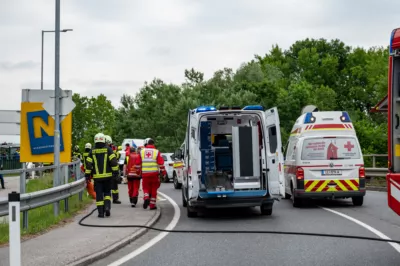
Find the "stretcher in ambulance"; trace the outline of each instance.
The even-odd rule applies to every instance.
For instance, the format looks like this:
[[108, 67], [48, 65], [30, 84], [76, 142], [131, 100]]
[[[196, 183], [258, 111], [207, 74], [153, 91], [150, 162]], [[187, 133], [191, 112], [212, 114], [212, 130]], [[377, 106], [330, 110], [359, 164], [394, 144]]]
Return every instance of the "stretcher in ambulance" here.
[[208, 208], [247, 207], [259, 206], [263, 215], [271, 215], [274, 200], [284, 193], [283, 160], [278, 112], [276, 107], [265, 111], [262, 106], [231, 107], [222, 107], [218, 110], [210, 105], [189, 110], [188, 117], [187, 134], [185, 142], [184, 167], [182, 194], [183, 206], [187, 208], [187, 217], [195, 217], [200, 209]]
[[347, 112], [333, 111], [329, 112], [307, 112], [300, 116], [293, 127], [285, 152], [285, 168], [284, 172], [285, 180], [285, 199], [291, 198], [294, 207], [299, 207], [303, 204], [304, 200], [312, 198], [316, 199], [321, 198], [333, 199], [344, 198], [352, 198], [354, 206], [361, 206], [366, 193], [365, 186], [365, 173], [362, 152], [353, 125]]

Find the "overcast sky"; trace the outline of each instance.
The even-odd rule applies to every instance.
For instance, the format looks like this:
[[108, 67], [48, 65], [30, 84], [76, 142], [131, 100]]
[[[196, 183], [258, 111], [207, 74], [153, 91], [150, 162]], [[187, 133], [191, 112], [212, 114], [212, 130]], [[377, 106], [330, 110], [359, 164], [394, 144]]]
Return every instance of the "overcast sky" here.
[[[256, 53], [262, 55], [268, 52], [274, 43], [287, 49], [294, 41], [308, 37], [333, 39], [337, 37], [349, 45], [367, 47], [388, 45], [392, 29], [400, 26], [400, 14], [397, 0], [224, 0], [82, 0], [61, 0], [61, 29], [73, 28], [73, 32], [61, 33], [61, 66], [60, 87], [87, 96], [95, 96], [103, 92], [117, 107], [122, 93], [135, 94], [145, 82], [157, 77], [167, 82], [180, 83], [184, 81], [184, 69], [193, 67], [205, 73], [207, 79], [217, 70], [227, 66], [237, 70], [241, 63], [251, 60]], [[20, 109], [21, 88], [40, 89], [41, 35], [41, 30], [55, 30], [55, 0], [0, 0], [0, 110]], [[54, 33], [46, 33], [44, 45], [44, 89], [54, 89]]]

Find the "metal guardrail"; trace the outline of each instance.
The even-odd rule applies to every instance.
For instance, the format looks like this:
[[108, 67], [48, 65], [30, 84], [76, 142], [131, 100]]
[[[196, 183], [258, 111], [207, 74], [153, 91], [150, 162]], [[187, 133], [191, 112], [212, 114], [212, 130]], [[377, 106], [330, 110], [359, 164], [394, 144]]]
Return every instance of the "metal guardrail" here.
[[[22, 194], [20, 197], [20, 211], [26, 211], [47, 205], [63, 200], [84, 190], [85, 186], [85, 179], [81, 179], [71, 183], [48, 189], [35, 192]], [[8, 199], [4, 200], [0, 200], [0, 217], [8, 215], [9, 208], [8, 203]]]
[[[85, 180], [80, 168], [80, 160], [78, 160], [73, 162], [60, 165], [62, 179], [61, 177], [59, 181], [65, 184], [58, 183], [55, 187], [39, 191], [29, 193], [25, 193], [26, 189], [26, 173], [41, 172], [55, 169], [54, 165], [50, 166], [31, 168], [26, 168], [25, 162], [22, 169], [8, 170], [4, 170], [0, 171], [2, 175], [16, 174], [20, 175], [20, 208], [23, 213], [23, 228], [28, 228], [28, 211], [33, 209], [51, 204], [54, 204], [56, 210], [54, 214], [58, 216], [58, 206], [60, 201], [64, 199], [64, 209], [67, 213], [69, 210], [69, 197], [79, 193], [79, 200], [82, 201], [82, 193], [85, 188]], [[0, 217], [8, 215], [8, 198], [0, 198]], [[69, 180], [72, 176], [72, 172], [75, 176], [76, 181], [69, 183]], [[73, 171], [71, 172], [71, 167]]]
[[365, 168], [365, 173], [366, 177], [386, 177], [387, 172], [388, 174], [388, 169], [386, 168]]
[[386, 157], [387, 159], [388, 155], [386, 154], [365, 154], [364, 157], [372, 157], [372, 167], [366, 167], [365, 169], [365, 173], [367, 178], [374, 177], [386, 177], [386, 175], [388, 172], [388, 168], [377, 168], [376, 165], [376, 158], [379, 157]]

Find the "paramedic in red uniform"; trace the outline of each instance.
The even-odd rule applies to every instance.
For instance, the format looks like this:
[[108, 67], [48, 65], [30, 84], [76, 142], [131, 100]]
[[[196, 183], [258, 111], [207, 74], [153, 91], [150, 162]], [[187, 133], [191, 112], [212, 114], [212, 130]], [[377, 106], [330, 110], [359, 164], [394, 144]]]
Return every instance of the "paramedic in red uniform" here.
[[130, 154], [127, 160], [126, 174], [128, 183], [128, 192], [132, 208], [133, 207], [135, 207], [137, 203], [138, 199], [140, 183], [141, 178], [140, 173], [141, 168], [140, 161], [140, 155], [136, 152], [136, 148], [131, 146], [130, 150]]
[[137, 164], [141, 165], [142, 184], [144, 195], [144, 201], [143, 208], [146, 209], [149, 205], [151, 210], [157, 209], [156, 205], [157, 191], [160, 185], [159, 172], [161, 171], [163, 176], [166, 176], [166, 171], [164, 165], [164, 161], [162, 157], [160, 152], [155, 148], [153, 139], [147, 138], [144, 143], [145, 148], [141, 150], [140, 155], [138, 157]]

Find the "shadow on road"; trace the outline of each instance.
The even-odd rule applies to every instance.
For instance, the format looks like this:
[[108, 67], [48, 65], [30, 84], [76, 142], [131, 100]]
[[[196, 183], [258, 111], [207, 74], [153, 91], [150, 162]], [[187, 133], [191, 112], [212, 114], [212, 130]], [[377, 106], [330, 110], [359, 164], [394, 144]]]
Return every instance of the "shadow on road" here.
[[[301, 209], [311, 209], [321, 207], [332, 208], [346, 208], [355, 207], [352, 202], [351, 199], [339, 199], [335, 200], [321, 199], [317, 199], [313, 200], [311, 199], [307, 199], [309, 200], [305, 200]], [[358, 208], [362, 208], [362, 206], [360, 207], [356, 207]]]
[[245, 220], [264, 219], [267, 217], [272, 217], [270, 216], [261, 216], [259, 207], [249, 207], [247, 208], [237, 208], [211, 209], [207, 209], [199, 211], [199, 218], [206, 221], [209, 220], [209, 221], [222, 220], [240, 220], [244, 221]]

